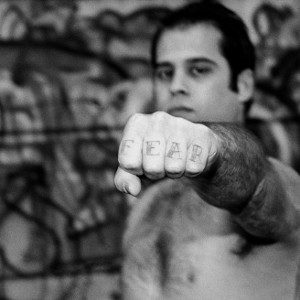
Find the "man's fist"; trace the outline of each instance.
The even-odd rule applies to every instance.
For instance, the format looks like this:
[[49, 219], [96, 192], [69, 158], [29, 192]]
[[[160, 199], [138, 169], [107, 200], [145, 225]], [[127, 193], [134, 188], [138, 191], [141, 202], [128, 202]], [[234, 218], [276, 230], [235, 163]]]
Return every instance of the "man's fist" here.
[[209, 168], [215, 160], [217, 156], [219, 145], [218, 137], [207, 126], [200, 124], [195, 124], [184, 119], [172, 116], [163, 112], [157, 112], [151, 115], [135, 114], [130, 118], [125, 127], [119, 149], [119, 157], [118, 155], [119, 167], [115, 176], [115, 185], [121, 191], [137, 196], [141, 189], [141, 182], [139, 176], [144, 175], [150, 179], [157, 180], [165, 177], [176, 178], [183, 176], [193, 177], [198, 175]]

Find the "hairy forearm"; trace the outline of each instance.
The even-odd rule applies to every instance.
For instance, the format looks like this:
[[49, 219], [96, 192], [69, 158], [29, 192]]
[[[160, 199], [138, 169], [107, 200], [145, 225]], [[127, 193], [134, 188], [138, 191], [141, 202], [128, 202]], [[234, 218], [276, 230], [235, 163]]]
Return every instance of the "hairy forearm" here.
[[251, 134], [235, 125], [215, 124], [207, 124], [219, 138], [220, 146], [218, 157], [212, 170], [193, 180], [194, 182], [198, 181], [196, 185], [199, 193], [206, 201], [216, 206], [229, 210], [233, 215], [235, 219], [245, 231], [255, 236], [275, 240], [279, 239], [291, 230], [295, 226], [297, 217], [297, 212], [288, 198], [275, 171], [265, 156], [261, 147], [258, 142]]
[[237, 221], [246, 231], [255, 236], [277, 240], [284, 238], [296, 228], [299, 226], [300, 215], [293, 204], [286, 191], [283, 189], [281, 181], [274, 167], [269, 162], [265, 169], [265, 176], [260, 182], [255, 191], [255, 192], [247, 204], [240, 213], [235, 215]]
[[218, 138], [219, 142], [218, 156], [213, 166], [206, 172], [194, 180], [199, 189], [199, 193], [207, 199], [209, 203], [236, 213], [241, 211], [247, 204], [254, 193], [257, 186], [264, 176], [265, 168], [267, 161], [261, 148], [255, 139], [243, 129], [235, 125], [227, 124], [204, 124], [212, 130]]

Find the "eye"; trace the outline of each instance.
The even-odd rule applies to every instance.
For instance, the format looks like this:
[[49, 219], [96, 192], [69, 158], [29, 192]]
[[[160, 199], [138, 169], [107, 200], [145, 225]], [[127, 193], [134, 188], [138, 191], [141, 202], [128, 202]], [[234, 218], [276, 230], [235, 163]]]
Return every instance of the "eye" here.
[[205, 66], [191, 66], [189, 70], [190, 74], [194, 77], [197, 77], [205, 75], [209, 73], [210, 72], [210, 68]]
[[173, 76], [173, 69], [169, 67], [160, 67], [158, 68], [157, 68], [155, 73], [155, 77], [161, 81], [171, 81]]

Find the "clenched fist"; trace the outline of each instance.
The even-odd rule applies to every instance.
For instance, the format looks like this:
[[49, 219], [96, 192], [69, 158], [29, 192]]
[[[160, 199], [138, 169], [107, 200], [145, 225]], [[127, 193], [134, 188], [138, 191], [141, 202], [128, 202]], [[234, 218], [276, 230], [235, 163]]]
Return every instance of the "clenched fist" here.
[[176, 178], [183, 176], [193, 177], [198, 175], [210, 167], [217, 157], [219, 146], [219, 140], [212, 130], [201, 124], [195, 124], [184, 119], [172, 116], [163, 112], [157, 112], [151, 115], [135, 114], [130, 118], [125, 127], [119, 149], [119, 157], [118, 155], [119, 166], [115, 176], [115, 185], [121, 191], [136, 196], [141, 192], [141, 182], [139, 176], [143, 175], [153, 180], [157, 180], [165, 177]]

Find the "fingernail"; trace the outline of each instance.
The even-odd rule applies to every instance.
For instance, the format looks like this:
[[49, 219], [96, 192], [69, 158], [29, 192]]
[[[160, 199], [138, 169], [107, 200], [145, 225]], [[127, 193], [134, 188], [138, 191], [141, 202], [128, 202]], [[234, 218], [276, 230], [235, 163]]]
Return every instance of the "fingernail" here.
[[124, 184], [122, 190], [124, 193], [129, 194], [130, 194], [129, 188], [128, 184]]

